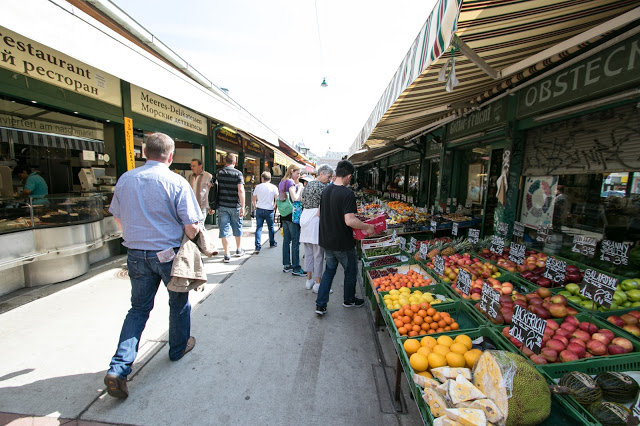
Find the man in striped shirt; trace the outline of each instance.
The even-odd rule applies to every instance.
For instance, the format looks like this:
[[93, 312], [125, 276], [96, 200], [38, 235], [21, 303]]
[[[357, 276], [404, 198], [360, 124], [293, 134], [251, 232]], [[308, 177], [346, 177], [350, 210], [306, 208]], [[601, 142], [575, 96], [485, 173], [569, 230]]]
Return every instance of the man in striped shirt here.
[[245, 198], [244, 182], [242, 173], [235, 168], [237, 158], [235, 154], [230, 153], [225, 156], [225, 167], [221, 169], [217, 172], [218, 191], [218, 197], [219, 203], [218, 212], [219, 236], [221, 239], [225, 254], [224, 259], [225, 264], [230, 262], [229, 239], [233, 233], [236, 241], [236, 247], [235, 256], [242, 256], [244, 253], [241, 247], [242, 225], [244, 212]]

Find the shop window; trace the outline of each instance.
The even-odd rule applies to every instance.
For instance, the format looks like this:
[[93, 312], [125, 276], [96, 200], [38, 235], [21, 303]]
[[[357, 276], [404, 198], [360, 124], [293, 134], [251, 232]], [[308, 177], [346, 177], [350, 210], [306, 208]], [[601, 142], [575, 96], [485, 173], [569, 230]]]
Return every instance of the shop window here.
[[246, 155], [244, 163], [244, 170], [243, 172], [246, 184], [251, 184], [260, 183], [260, 178], [259, 180], [260, 172], [260, 166], [259, 159], [253, 158]]
[[418, 196], [420, 188], [419, 181], [420, 165], [419, 163], [415, 163], [409, 166], [409, 172], [407, 194], [415, 198]]

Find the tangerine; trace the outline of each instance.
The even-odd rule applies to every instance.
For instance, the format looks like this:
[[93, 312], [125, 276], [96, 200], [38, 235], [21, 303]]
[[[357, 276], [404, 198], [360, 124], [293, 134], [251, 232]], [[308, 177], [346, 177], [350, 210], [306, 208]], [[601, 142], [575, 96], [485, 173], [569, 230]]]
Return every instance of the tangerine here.
[[429, 336], [427, 337], [422, 338], [420, 342], [422, 346], [427, 346], [430, 348], [432, 348], [436, 346], [437, 344], [437, 340], [432, 337]]
[[417, 372], [425, 371], [429, 368], [429, 364], [428, 357], [418, 353], [415, 353], [410, 356], [409, 362], [414, 371], [419, 371]]
[[407, 354], [410, 355], [417, 352], [422, 346], [418, 340], [414, 339], [408, 339], [403, 343], [403, 347]]

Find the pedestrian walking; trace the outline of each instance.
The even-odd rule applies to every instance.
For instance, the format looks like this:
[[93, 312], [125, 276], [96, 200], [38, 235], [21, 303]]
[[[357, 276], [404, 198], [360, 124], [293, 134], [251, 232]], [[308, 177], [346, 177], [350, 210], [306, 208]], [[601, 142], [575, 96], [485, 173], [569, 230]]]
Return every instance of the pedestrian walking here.
[[203, 164], [201, 160], [192, 158], [190, 166], [192, 173], [189, 175], [188, 180], [193, 190], [203, 215], [203, 223], [206, 219], [209, 208], [208, 203], [208, 194], [210, 189], [213, 176], [209, 173], [203, 170]]
[[[288, 168], [283, 178], [279, 184], [279, 208], [281, 216], [281, 225], [283, 229], [283, 272], [290, 272], [294, 275], [299, 276], [305, 276], [306, 274], [300, 266], [299, 259], [299, 246], [300, 228], [299, 223], [294, 223], [295, 207], [295, 203], [301, 203], [301, 198], [303, 186], [299, 181], [301, 169], [297, 164], [291, 164]], [[290, 209], [284, 210], [280, 207], [285, 204], [291, 204]]]
[[363, 306], [365, 300], [355, 297], [355, 288], [357, 272], [357, 261], [353, 229], [361, 229], [368, 235], [374, 234], [375, 230], [373, 225], [362, 222], [355, 216], [357, 212], [356, 199], [352, 190], [347, 187], [355, 170], [353, 164], [347, 160], [341, 160], [336, 167], [334, 183], [326, 187], [322, 192], [319, 210], [319, 244], [325, 251], [325, 270], [322, 276], [316, 302], [316, 314], [321, 315], [326, 314], [332, 282], [337, 271], [338, 264], [342, 265], [344, 272], [344, 285], [343, 306], [347, 308]]
[[276, 204], [276, 200], [278, 196], [278, 188], [271, 183], [271, 174], [266, 171], [261, 174], [261, 183], [254, 188], [252, 199], [252, 207], [255, 211], [256, 224], [255, 241], [255, 253], [258, 254], [261, 249], [262, 230], [264, 222], [266, 221], [268, 230], [270, 247], [276, 247], [274, 227], [274, 213]]
[[304, 188], [302, 195], [302, 202], [303, 210], [300, 219], [300, 242], [304, 244], [305, 258], [305, 269], [307, 272], [307, 281], [304, 287], [308, 290], [313, 288], [313, 292], [317, 293], [319, 288], [323, 270], [324, 262], [324, 249], [320, 247], [318, 239], [319, 229], [319, 223], [318, 210], [322, 192], [330, 181], [333, 174], [333, 169], [327, 165], [323, 165], [318, 168], [318, 174], [316, 179], [309, 182]]
[[222, 241], [223, 248], [225, 252], [223, 262], [228, 264], [230, 260], [229, 238], [234, 235], [236, 243], [236, 250], [234, 256], [240, 257], [245, 253], [241, 247], [242, 227], [244, 213], [245, 197], [244, 182], [242, 172], [236, 169], [237, 158], [235, 154], [228, 153], [225, 158], [225, 167], [221, 169], [217, 173], [218, 191], [218, 197], [219, 203], [217, 211], [218, 215], [219, 235]]
[[[104, 380], [109, 395], [119, 398], [125, 398], [129, 395], [126, 380], [131, 371], [131, 367], [137, 355], [140, 338], [154, 304], [154, 299], [161, 281], [167, 285], [171, 280], [172, 261], [181, 244], [184, 233], [191, 240], [197, 235], [202, 214], [194, 194], [186, 180], [169, 169], [175, 148], [174, 142], [167, 134], [155, 133], [148, 138], [145, 148], [146, 164], [125, 173], [118, 180], [109, 210], [122, 230], [123, 244], [128, 250], [127, 264], [131, 285], [131, 307], [124, 320], [117, 349]], [[190, 305], [187, 292], [169, 291], [169, 358], [173, 361], [179, 360], [195, 346], [195, 338], [190, 335]]]

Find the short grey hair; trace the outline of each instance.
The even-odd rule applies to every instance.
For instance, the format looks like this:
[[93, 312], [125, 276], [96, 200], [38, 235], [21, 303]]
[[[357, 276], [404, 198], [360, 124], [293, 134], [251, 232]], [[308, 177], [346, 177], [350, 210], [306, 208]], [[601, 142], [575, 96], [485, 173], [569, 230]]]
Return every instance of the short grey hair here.
[[175, 144], [172, 138], [165, 134], [157, 132], [149, 136], [146, 142], [144, 151], [147, 158], [151, 160], [156, 160], [165, 161], [175, 149]]
[[318, 175], [323, 174], [328, 174], [329, 176], [333, 176], [334, 172], [334, 170], [330, 166], [325, 164], [325, 165], [320, 166], [317, 171]]

